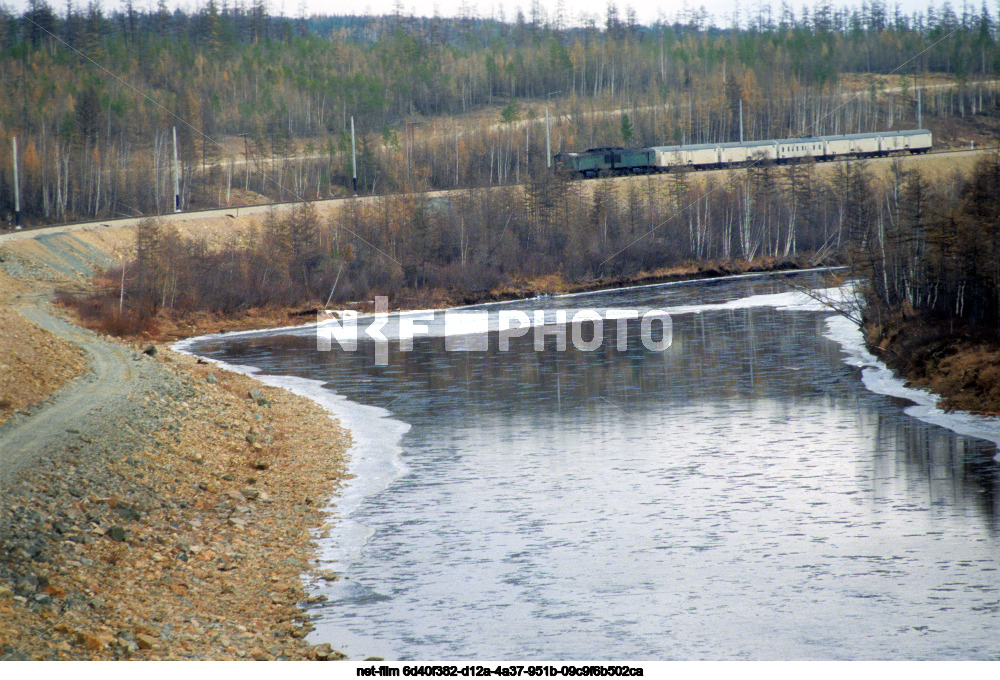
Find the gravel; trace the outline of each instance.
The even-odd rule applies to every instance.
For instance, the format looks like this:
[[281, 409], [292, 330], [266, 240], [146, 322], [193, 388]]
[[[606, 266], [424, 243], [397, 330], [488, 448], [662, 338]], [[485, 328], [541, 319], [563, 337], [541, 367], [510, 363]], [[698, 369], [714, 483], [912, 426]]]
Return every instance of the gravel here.
[[[339, 485], [349, 438], [326, 412], [308, 400], [214, 368], [215, 384], [205, 380], [208, 370], [189, 357], [162, 350], [154, 358], [121, 344], [111, 350], [124, 353], [130, 376], [86, 416], [46, 438], [47, 445], [0, 485], [0, 658], [65, 659], [331, 659], [340, 657], [303, 641], [310, 629], [305, 579], [314, 562], [312, 534], [328, 517], [311, 499], [329, 496]], [[24, 420], [26, 426], [45, 412]]]

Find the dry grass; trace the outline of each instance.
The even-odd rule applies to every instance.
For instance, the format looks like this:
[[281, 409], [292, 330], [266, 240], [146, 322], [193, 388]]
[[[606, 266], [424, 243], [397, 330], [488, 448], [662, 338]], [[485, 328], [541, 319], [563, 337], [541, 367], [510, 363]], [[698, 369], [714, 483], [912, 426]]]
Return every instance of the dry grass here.
[[870, 325], [866, 331], [869, 344], [876, 347], [882, 359], [912, 385], [930, 390], [942, 397], [941, 407], [950, 410], [961, 410], [990, 415], [1000, 415], [1000, 347], [995, 340], [970, 335], [946, 322], [931, 322], [916, 314], [898, 315], [884, 321], [882, 326]]
[[995, 415], [1000, 415], [1000, 348], [993, 346], [961, 346], [950, 356], [944, 359], [938, 364], [935, 373], [926, 383], [929, 388], [945, 397], [943, 405], [949, 409], [959, 409]]

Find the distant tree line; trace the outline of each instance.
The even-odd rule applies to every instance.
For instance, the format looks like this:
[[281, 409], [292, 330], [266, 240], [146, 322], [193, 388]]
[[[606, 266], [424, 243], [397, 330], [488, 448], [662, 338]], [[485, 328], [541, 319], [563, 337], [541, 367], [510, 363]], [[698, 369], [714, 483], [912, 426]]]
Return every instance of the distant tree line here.
[[[96, 2], [56, 9], [43, 0], [33, 0], [19, 17], [0, 7], [0, 208], [0, 219], [13, 211], [11, 137], [19, 137], [23, 213], [32, 223], [162, 213], [172, 208], [172, 128], [177, 127], [183, 207], [229, 206], [260, 199], [297, 200], [341, 195], [351, 186], [350, 119], [353, 115], [359, 137], [359, 189], [365, 193], [519, 183], [545, 161], [543, 114], [547, 102], [552, 110], [554, 150], [627, 143], [644, 145], [738, 139], [740, 106], [747, 138], [863, 131], [915, 125], [915, 92], [922, 87], [925, 118], [933, 125], [949, 117], [996, 116], [999, 92], [991, 80], [1000, 68], [996, 21], [986, 6], [955, 12], [947, 5], [907, 16], [877, 0], [843, 11], [826, 4], [804, 13], [759, 11], [728, 27], [711, 26], [699, 11], [644, 27], [611, 5], [604, 23], [566, 28], [564, 17], [546, 16], [536, 2], [529, 14], [509, 18], [272, 17], [262, 1], [223, 6], [212, 0], [195, 12], [138, 9], [131, 0], [109, 14]], [[450, 124], [439, 118], [486, 108], [502, 109], [501, 114], [476, 124]], [[925, 74], [948, 74], [953, 85], [925, 88]], [[236, 138], [225, 151], [215, 141]]]

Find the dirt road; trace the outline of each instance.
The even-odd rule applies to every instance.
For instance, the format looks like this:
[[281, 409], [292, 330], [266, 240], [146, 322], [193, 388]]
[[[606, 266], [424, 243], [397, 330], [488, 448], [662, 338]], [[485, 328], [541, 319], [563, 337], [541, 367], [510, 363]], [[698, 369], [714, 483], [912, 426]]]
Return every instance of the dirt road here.
[[16, 418], [0, 429], [0, 488], [11, 480], [20, 467], [65, 449], [69, 440], [78, 444], [80, 437], [88, 438], [90, 431], [101, 426], [101, 416], [113, 412], [120, 403], [149, 384], [153, 379], [136, 352], [125, 347], [102, 341], [91, 332], [61, 320], [42, 307], [22, 307], [18, 311], [28, 319], [49, 332], [82, 348], [88, 356], [90, 370], [67, 385], [46, 404], [38, 408], [32, 415]]

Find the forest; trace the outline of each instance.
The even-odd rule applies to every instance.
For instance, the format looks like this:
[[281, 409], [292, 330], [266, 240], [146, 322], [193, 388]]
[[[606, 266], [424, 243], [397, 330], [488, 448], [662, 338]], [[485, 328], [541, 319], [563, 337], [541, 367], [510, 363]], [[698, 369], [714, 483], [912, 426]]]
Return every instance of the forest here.
[[859, 208], [869, 214], [861, 230], [856, 233], [849, 248], [852, 271], [861, 283], [861, 321], [870, 348], [907, 379], [944, 396], [940, 406], [1000, 415], [1000, 152], [986, 154], [971, 173], [956, 175], [951, 182], [934, 182], [915, 170], [894, 172], [890, 181], [861, 187]]
[[953, 10], [948, 3], [906, 16], [877, 0], [847, 10], [824, 4], [811, 12], [772, 11], [765, 6], [731, 26], [713, 26], [702, 13], [692, 12], [645, 27], [610, 3], [604, 22], [572, 27], [533, 4], [531, 13], [510, 18], [328, 17], [270, 17], [264, 3], [222, 6], [212, 0], [196, 11], [139, 10], [131, 0], [108, 14], [95, 2], [56, 9], [42, 0], [34, 0], [19, 17], [0, 7], [0, 106], [0, 216], [9, 220], [14, 210], [12, 141], [17, 137], [22, 215], [26, 224], [161, 214], [173, 208], [173, 128], [178, 136], [182, 209], [340, 197], [351, 189], [351, 117], [357, 130], [358, 190], [362, 195], [518, 184], [546, 168], [544, 113], [550, 112], [553, 152], [608, 145], [638, 146], [739, 139], [741, 107], [746, 139], [880, 130], [916, 126], [916, 91], [921, 90], [923, 120], [944, 140], [953, 121], [997, 118], [997, 21], [986, 5]]
[[[139, 227], [134, 261], [104, 273], [102, 290], [76, 306], [103, 330], [153, 328], [159, 313], [176, 316], [207, 312], [233, 318], [257, 308], [342, 308], [385, 294], [393, 307], [414, 308], [502, 299], [505, 293], [530, 294], [538, 284], [563, 290], [634, 278], [651, 279], [694, 264], [704, 273], [842, 263], [852, 242], [861, 253], [872, 250], [863, 240], [871, 225], [888, 220], [881, 196], [893, 182], [858, 160], [822, 170], [814, 162], [781, 167], [764, 164], [710, 177], [682, 173], [624, 181], [613, 177], [584, 182], [543, 175], [517, 186], [462, 190], [445, 195], [395, 194], [341, 202], [340, 210], [323, 217], [310, 203], [299, 204], [288, 217], [273, 210], [263, 222], [221, 249], [208, 248], [200, 239], [183, 237], [173, 228], [151, 217]], [[904, 175], [896, 161], [891, 178]]]
[[[896, 162], [887, 175], [860, 161], [831, 166], [758, 164], [723, 175], [568, 181], [547, 168], [545, 116], [551, 116], [552, 152], [608, 145], [636, 146], [734, 140], [747, 139], [929, 127], [938, 145], [958, 142], [972, 129], [994, 139], [1000, 114], [998, 23], [988, 7], [942, 5], [906, 16], [877, 0], [846, 10], [824, 4], [801, 14], [765, 8], [719, 27], [696, 10], [645, 27], [610, 3], [604, 22], [573, 26], [533, 5], [529, 17], [285, 17], [270, 16], [264, 4], [221, 6], [211, 0], [197, 11], [137, 10], [131, 2], [106, 15], [97, 3], [57, 11], [40, 0], [18, 17], [0, 9], [0, 87], [13, 95], [0, 98], [0, 215], [12, 214], [12, 139], [18, 139], [22, 212], [29, 225], [133, 215], [150, 217], [138, 231], [133, 263], [104, 274], [105, 289], [81, 304], [84, 313], [110, 331], [151, 327], [158, 315], [205, 311], [231, 316], [251, 308], [346, 304], [383, 293], [402, 306], [468, 301], [551, 277], [568, 286], [646, 275], [674, 267], [795, 266], [848, 261], [867, 282], [865, 315], [876, 322], [905, 310], [960, 319], [968, 328], [997, 330], [997, 164], [937, 184]], [[221, 252], [179, 235], [154, 217], [173, 210], [173, 131], [177, 129], [182, 210], [279, 201], [296, 202], [299, 208], [269, 217]], [[351, 119], [357, 132], [358, 199], [352, 199]], [[345, 198], [332, 217], [313, 208], [310, 200]]]

